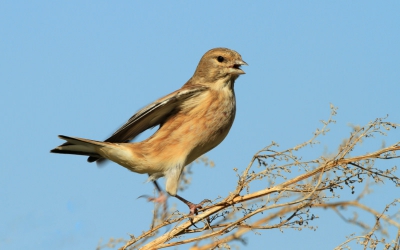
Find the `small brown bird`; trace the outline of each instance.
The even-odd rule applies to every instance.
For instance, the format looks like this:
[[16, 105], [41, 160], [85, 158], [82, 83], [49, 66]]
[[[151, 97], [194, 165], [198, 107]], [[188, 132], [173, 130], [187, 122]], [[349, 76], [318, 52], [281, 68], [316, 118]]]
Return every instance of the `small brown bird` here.
[[[59, 138], [68, 141], [50, 151], [54, 153], [84, 155], [89, 156], [88, 161], [93, 162], [108, 159], [134, 172], [149, 175], [149, 180], [153, 181], [161, 195], [162, 192], [156, 181], [160, 177], [166, 177], [166, 190], [169, 195], [176, 197], [188, 205], [191, 214], [197, 213], [197, 208], [201, 207], [202, 203], [194, 204], [177, 195], [179, 179], [184, 167], [222, 142], [227, 135], [234, 121], [236, 108], [234, 89], [235, 80], [241, 75], [246, 73], [239, 67], [248, 64], [242, 60], [240, 53], [226, 48], [216, 48], [210, 50], [203, 55], [193, 76], [178, 90], [157, 100], [139, 111], [134, 115], [110, 137], [103, 142], [80, 138], [60, 135]], [[151, 136], [142, 142], [128, 143], [142, 132], [157, 125], [160, 128]], [[158, 201], [162, 199], [152, 199]]]

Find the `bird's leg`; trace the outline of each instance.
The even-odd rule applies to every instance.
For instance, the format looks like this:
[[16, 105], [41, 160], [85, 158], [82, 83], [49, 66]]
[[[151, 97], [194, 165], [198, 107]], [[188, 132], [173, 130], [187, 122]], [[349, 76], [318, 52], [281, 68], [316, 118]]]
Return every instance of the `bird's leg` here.
[[[167, 196], [162, 190], [157, 182], [158, 181], [153, 181], [154, 184], [156, 188], [159, 193], [159, 195], [157, 198], [148, 196], [149, 195], [143, 195], [138, 198], [147, 198], [149, 202], [150, 201], [158, 203], [163, 203], [164, 205], [164, 210], [166, 210], [167, 199], [168, 197]], [[190, 216], [197, 215], [198, 213], [198, 209], [201, 209], [203, 204], [207, 202], [211, 202], [210, 200], [206, 199], [205, 199], [201, 202], [197, 204], [195, 204], [189, 201], [178, 195], [175, 195], [175, 197], [187, 205], [189, 208], [190, 213], [189, 214]]]
[[190, 211], [189, 215], [197, 215], [198, 213], [198, 209], [201, 209], [203, 204], [207, 202], [211, 202], [210, 200], [206, 199], [201, 202], [197, 204], [195, 204], [189, 201], [178, 195], [175, 195], [175, 197], [184, 203], [188, 206]]

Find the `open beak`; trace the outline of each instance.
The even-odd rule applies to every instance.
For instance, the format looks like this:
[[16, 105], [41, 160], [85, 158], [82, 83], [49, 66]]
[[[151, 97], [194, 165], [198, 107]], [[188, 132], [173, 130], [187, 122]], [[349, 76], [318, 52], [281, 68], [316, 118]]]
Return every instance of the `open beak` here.
[[241, 74], [245, 74], [245, 72], [240, 68], [242, 65], [246, 65], [246, 66], [248, 65], [245, 61], [241, 60], [236, 60], [234, 64], [235, 65], [233, 65], [230, 67], [234, 69], [234, 72], [232, 73]]

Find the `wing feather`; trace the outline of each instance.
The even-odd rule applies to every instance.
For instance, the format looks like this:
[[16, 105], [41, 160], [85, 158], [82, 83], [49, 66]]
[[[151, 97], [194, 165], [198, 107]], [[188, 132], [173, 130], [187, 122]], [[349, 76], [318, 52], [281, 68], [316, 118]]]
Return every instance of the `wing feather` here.
[[[139, 134], [148, 129], [161, 124], [167, 119], [169, 115], [178, 110], [182, 103], [191, 98], [205, 91], [207, 87], [199, 85], [185, 85], [184, 87], [166, 96], [161, 98], [140, 110], [135, 114], [111, 136], [104, 142], [127, 142], [132, 140]], [[92, 156], [87, 159], [91, 162], [99, 160], [100, 158]]]
[[111, 136], [104, 141], [109, 142], [127, 142], [132, 140], [138, 135], [144, 131], [155, 126], [160, 124], [164, 122], [166, 118], [186, 100], [202, 92], [207, 89], [207, 87], [199, 86], [190, 86], [190, 88], [186, 88], [178, 90], [156, 101], [140, 110], [135, 114], [123, 125]]

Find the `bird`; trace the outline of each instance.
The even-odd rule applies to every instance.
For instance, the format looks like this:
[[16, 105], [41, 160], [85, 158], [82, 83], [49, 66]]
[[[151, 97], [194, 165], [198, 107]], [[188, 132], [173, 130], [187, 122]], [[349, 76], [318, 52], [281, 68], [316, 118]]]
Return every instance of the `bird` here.
[[[185, 167], [199, 157], [217, 146], [224, 140], [231, 128], [235, 118], [236, 110], [236, 102], [234, 88], [235, 81], [241, 75], [246, 73], [240, 67], [247, 64], [237, 51], [226, 48], [215, 48], [208, 51], [202, 56], [192, 77], [179, 89], [157, 100], [138, 111], [121, 127], [105, 141], [99, 141], [62, 135], [58, 136], [67, 142], [49, 151], [53, 153], [68, 154], [88, 156], [88, 162], [101, 162], [108, 159], [120, 165], [133, 172], [141, 174], [148, 174], [148, 180], [152, 181], [160, 194], [160, 198], [151, 198], [156, 202], [165, 201], [165, 196], [157, 182], [157, 178], [164, 177], [166, 181], [165, 189], [168, 194], [179, 199], [188, 206], [191, 215], [196, 214], [206, 200], [196, 204], [185, 199], [177, 194], [180, 176]], [[159, 129], [146, 139], [139, 142], [130, 142], [137, 136], [144, 131], [159, 125]]]

